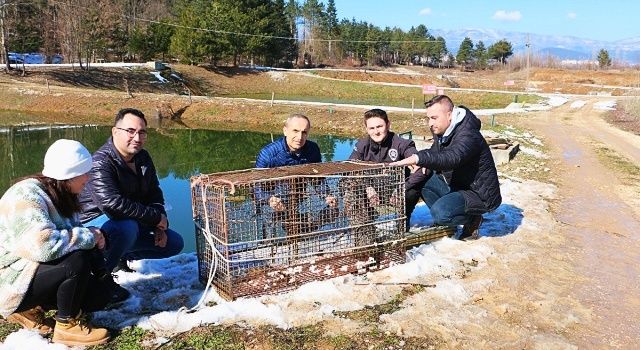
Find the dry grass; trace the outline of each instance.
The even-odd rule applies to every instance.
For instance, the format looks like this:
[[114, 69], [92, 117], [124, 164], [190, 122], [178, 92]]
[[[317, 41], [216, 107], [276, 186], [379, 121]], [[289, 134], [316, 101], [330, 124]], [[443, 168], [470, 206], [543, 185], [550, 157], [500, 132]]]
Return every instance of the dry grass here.
[[640, 98], [635, 98], [622, 101], [619, 106], [619, 109], [610, 113], [605, 116], [606, 120], [610, 123], [621, 129], [631, 132], [637, 135], [640, 135]]

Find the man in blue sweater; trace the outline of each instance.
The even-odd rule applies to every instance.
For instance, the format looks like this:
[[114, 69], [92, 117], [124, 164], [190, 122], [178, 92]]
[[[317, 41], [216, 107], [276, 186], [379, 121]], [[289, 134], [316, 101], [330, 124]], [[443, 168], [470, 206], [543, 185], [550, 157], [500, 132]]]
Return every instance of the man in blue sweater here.
[[295, 165], [321, 162], [321, 156], [319, 148], [315, 142], [306, 140], [311, 126], [310, 120], [304, 115], [300, 114], [294, 114], [287, 119], [283, 128], [284, 137], [278, 139], [262, 148], [257, 157], [256, 164], [256, 168], [270, 168], [282, 166]]
[[[319, 147], [315, 142], [307, 140], [311, 124], [309, 119], [303, 114], [292, 114], [285, 122], [283, 129], [284, 136], [272, 142], [261, 149], [256, 160], [256, 168], [268, 168], [321, 162], [321, 155]], [[300, 216], [302, 217], [301, 221], [314, 221], [299, 212], [297, 207], [302, 200], [304, 189], [287, 186], [277, 186], [270, 191], [266, 188], [257, 189], [256, 196], [259, 201], [266, 202], [273, 210], [275, 215], [274, 219], [278, 221]], [[320, 192], [325, 195], [325, 203], [334, 210], [321, 210], [318, 216], [320, 221], [330, 220], [336, 215], [334, 212], [338, 202], [335, 197], [327, 193], [326, 185], [322, 183], [319, 187]], [[308, 232], [321, 224], [317, 222], [301, 227], [288, 227], [287, 232], [295, 231]], [[280, 197], [290, 198], [292, 203], [288, 203]]]

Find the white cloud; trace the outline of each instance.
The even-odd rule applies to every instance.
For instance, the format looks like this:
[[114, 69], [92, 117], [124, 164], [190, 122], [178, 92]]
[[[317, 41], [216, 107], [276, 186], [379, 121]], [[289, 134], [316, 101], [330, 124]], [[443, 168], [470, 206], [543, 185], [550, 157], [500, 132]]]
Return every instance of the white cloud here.
[[571, 19], [575, 19], [577, 16], [578, 15], [574, 12], [569, 12], [567, 15], [568, 18]]
[[431, 8], [423, 8], [423, 9], [419, 11], [419, 15], [426, 16], [431, 15], [432, 13], [432, 12]]
[[495, 12], [495, 13], [492, 17], [492, 19], [502, 21], [518, 21], [522, 18], [522, 14], [518, 11], [509, 11], [499, 10]]

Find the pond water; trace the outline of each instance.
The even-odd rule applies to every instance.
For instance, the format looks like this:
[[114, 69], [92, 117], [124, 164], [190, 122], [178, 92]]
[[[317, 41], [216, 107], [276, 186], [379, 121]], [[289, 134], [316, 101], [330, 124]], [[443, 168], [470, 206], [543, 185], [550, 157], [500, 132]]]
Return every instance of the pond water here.
[[[225, 131], [173, 129], [151, 129], [145, 147], [153, 157], [165, 198], [170, 207], [168, 213], [170, 226], [183, 235], [185, 242], [184, 252], [191, 252], [195, 250], [195, 238], [192, 214], [189, 178], [197, 174], [253, 168], [258, 151], [265, 145], [281, 135], [240, 131], [236, 132]], [[0, 129], [0, 189], [2, 194], [17, 178], [42, 171], [44, 154], [51, 143], [58, 139], [63, 138], [78, 140], [92, 152], [98, 149], [109, 137], [111, 128], [104, 126], [30, 126], [6, 128]], [[323, 161], [347, 159], [356, 140], [327, 135], [317, 136], [312, 134], [310, 139], [318, 143], [322, 152]]]

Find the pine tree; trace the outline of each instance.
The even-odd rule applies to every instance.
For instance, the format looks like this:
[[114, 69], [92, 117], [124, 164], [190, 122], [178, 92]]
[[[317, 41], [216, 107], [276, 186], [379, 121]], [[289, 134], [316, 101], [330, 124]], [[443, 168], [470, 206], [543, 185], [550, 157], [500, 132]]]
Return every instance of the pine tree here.
[[486, 68], [487, 62], [487, 51], [483, 42], [483, 41], [480, 40], [476, 45], [476, 47], [473, 53], [473, 56], [476, 62], [476, 67], [482, 69]]
[[608, 51], [604, 49], [600, 49], [598, 56], [599, 67], [604, 69], [605, 68], [612, 65], [611, 64], [612, 62], [610, 57]]
[[212, 60], [215, 62], [220, 55], [224, 50], [222, 45], [220, 36], [216, 37], [212, 37], [210, 33], [194, 30], [189, 27], [197, 27], [201, 26], [205, 28], [212, 16], [212, 9], [205, 0], [195, 1], [184, 0], [176, 4], [176, 9], [178, 13], [178, 23], [180, 26], [176, 28], [175, 32], [171, 39], [170, 52], [176, 56], [180, 57], [182, 61], [194, 64], [202, 61], [211, 52], [213, 52]]
[[473, 57], [473, 42], [469, 37], [465, 37], [460, 45], [456, 56], [456, 60], [458, 64], [465, 65], [471, 61]]
[[498, 60], [503, 64], [505, 64], [507, 58], [513, 55], [513, 51], [511, 43], [506, 40], [507, 39], [503, 39], [491, 45], [488, 49], [488, 53], [489, 57]]
[[284, 9], [285, 17], [289, 26], [289, 32], [287, 36], [297, 39], [288, 42], [285, 51], [284, 55], [286, 60], [290, 62], [298, 62], [298, 35], [297, 22], [299, 15], [300, 10], [298, 4], [295, 0], [289, 0], [286, 5]]
[[[442, 62], [444, 57], [447, 56], [448, 52], [445, 39], [441, 36], [438, 36], [435, 41], [431, 46], [430, 55], [430, 59], [433, 64], [439, 66]], [[453, 57], [454, 56], [450, 55], [449, 65], [453, 63]]]

